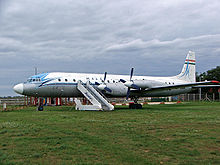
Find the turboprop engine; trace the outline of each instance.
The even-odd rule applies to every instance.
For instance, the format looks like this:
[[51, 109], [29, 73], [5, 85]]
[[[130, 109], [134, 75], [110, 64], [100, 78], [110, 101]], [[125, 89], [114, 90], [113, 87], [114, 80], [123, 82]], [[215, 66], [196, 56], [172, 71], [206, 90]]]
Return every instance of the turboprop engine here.
[[128, 81], [124, 83], [124, 85], [130, 88], [138, 89], [138, 90], [147, 88], [151, 88], [152, 87], [154, 82], [151, 80], [130, 80], [132, 81]]
[[127, 91], [127, 87], [122, 83], [120, 82], [116, 83], [107, 83], [98, 85], [97, 88], [102, 91], [105, 91], [107, 94], [117, 96], [122, 96], [126, 95]]

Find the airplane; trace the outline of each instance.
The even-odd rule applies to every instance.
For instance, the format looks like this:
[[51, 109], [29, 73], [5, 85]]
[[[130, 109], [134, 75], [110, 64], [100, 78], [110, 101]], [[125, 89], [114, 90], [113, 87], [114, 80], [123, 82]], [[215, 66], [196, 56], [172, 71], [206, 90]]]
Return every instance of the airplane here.
[[137, 102], [139, 97], [161, 97], [177, 95], [185, 93], [192, 91], [195, 86], [203, 85], [218, 84], [218, 81], [210, 81], [196, 82], [196, 71], [195, 66], [196, 62], [195, 57], [195, 52], [189, 51], [186, 57], [186, 59], [181, 72], [178, 75], [169, 77], [136, 76], [133, 76], [134, 68], [131, 69], [130, 75], [119, 75], [107, 74], [107, 71], [103, 74], [76, 73], [68, 73], [58, 72], [44, 73], [32, 76], [26, 82], [15, 85], [13, 89], [16, 93], [27, 96], [42, 97], [81, 97], [84, 95], [86, 98], [91, 100], [90, 92], [83, 89], [79, 91], [79, 86], [80, 84], [84, 86], [87, 84], [91, 85], [98, 92], [103, 94], [108, 97], [126, 97], [126, 100], [131, 97], [131, 100], [134, 100], [135, 106], [141, 108]]

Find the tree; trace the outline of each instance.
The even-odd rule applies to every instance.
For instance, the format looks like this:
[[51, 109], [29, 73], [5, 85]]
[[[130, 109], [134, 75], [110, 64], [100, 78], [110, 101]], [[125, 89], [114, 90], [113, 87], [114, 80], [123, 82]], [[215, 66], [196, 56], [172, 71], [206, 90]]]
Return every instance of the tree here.
[[200, 79], [201, 77], [201, 81], [210, 80], [215, 80], [220, 81], [220, 66], [217, 66], [216, 68], [209, 70], [208, 71], [203, 73], [198, 76], [197, 75], [197, 79]]
[[[216, 80], [220, 82], [220, 66], [217, 66], [216, 68], [209, 70], [208, 71], [203, 73], [199, 75], [198, 74], [197, 72], [196, 74], [196, 80], [199, 81], [212, 80]], [[205, 93], [210, 93], [208, 94], [214, 93], [216, 97], [215, 98], [215, 99], [219, 99], [219, 87], [214, 87], [212, 88], [203, 88], [202, 91], [203, 95]]]

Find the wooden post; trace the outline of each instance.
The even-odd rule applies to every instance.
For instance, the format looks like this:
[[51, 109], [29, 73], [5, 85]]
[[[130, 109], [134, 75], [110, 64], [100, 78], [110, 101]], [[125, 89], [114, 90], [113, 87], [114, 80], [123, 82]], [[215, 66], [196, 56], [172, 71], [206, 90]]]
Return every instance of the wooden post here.
[[60, 96], [59, 100], [60, 98], [60, 106], [62, 106], [62, 98]]
[[58, 98], [56, 98], [56, 106], [58, 106]]
[[34, 105], [37, 105], [38, 99], [39, 98], [35, 97], [35, 101]]
[[51, 97], [49, 97], [49, 105], [51, 105]]
[[67, 98], [65, 96], [65, 105], [67, 105]]
[[[202, 101], [202, 88], [199, 88], [199, 101]], [[199, 77], [199, 81], [201, 82], [201, 77]]]
[[3, 103], [3, 111], [6, 111], [7, 110], [7, 106], [6, 103]]
[[220, 100], [220, 88], [218, 89], [219, 97], [219, 102]]

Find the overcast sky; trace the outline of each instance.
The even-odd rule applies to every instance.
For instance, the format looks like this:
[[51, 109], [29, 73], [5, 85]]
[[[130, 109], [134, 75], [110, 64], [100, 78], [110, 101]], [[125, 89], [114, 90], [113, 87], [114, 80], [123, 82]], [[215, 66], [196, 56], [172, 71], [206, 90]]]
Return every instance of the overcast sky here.
[[53, 72], [51, 71], [102, 73], [106, 72], [116, 74], [129, 74], [131, 66], [135, 68], [135, 75], [169, 76], [178, 74], [180, 72], [186, 56], [189, 50], [195, 51], [197, 60], [197, 71], [200, 73], [216, 67], [220, 65], [220, 0], [183, 0], [179, 1], [175, 0], [111, 0], [46, 0], [0, 0], [0, 91], [0, 96], [17, 95], [12, 91], [12, 86], [20, 82], [24, 82], [30, 76], [34, 74], [34, 67], [37, 67], [39, 72]]

